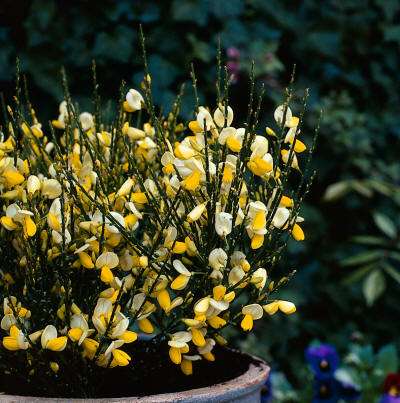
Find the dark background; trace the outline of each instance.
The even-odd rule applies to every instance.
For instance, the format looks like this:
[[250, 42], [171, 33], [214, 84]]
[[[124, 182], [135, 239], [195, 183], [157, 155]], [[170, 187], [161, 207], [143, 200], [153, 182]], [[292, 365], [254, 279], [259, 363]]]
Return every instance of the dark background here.
[[91, 109], [91, 60], [96, 59], [102, 99], [116, 98], [121, 78], [131, 87], [138, 87], [143, 75], [138, 30], [140, 22], [145, 30], [155, 102], [167, 111], [182, 82], [187, 83], [182, 114], [187, 117], [194, 108], [189, 77], [190, 62], [194, 63], [199, 85], [201, 102], [213, 106], [215, 102], [216, 49], [220, 38], [223, 59], [236, 79], [232, 86], [230, 103], [236, 112], [236, 125], [246, 107], [251, 60], [255, 60], [255, 72], [258, 85], [264, 83], [266, 90], [261, 119], [264, 125], [271, 121], [273, 109], [283, 99], [283, 91], [296, 64], [295, 87], [299, 97], [307, 87], [310, 93], [303, 137], [310, 144], [320, 109], [324, 111], [314, 162], [317, 178], [302, 212], [305, 219], [306, 242], [290, 244], [286, 265], [299, 271], [281, 296], [297, 302], [298, 313], [288, 318], [280, 316], [258, 323], [255, 334], [244, 340], [235, 335], [236, 343], [243, 348], [268, 359], [277, 370], [283, 371], [294, 387], [303, 387], [298, 368], [303, 365], [303, 350], [314, 339], [332, 342], [344, 353], [350, 341], [371, 345], [376, 349], [388, 342], [399, 343], [400, 248], [399, 243], [400, 126], [399, 109], [400, 73], [400, 2], [396, 0], [299, 1], [289, 0], [254, 0], [96, 1], [2, 0], [0, 4], [0, 88], [7, 100], [13, 94], [16, 56], [20, 58], [22, 71], [27, 77], [32, 100], [43, 122], [56, 117], [58, 104], [62, 98], [60, 68], [65, 65], [74, 97], [84, 108]]

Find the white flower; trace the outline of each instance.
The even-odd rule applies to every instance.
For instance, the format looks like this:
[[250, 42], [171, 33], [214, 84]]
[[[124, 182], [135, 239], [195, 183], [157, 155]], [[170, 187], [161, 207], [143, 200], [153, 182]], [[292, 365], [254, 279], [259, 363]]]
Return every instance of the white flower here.
[[191, 332], [185, 331], [180, 331], [171, 335], [171, 340], [167, 342], [170, 347], [179, 348], [183, 348], [191, 341], [192, 337], [192, 336]]
[[[219, 104], [218, 108], [214, 111], [214, 120], [215, 122], [219, 127], [230, 126], [233, 120], [233, 111], [231, 107], [230, 106], [226, 106], [222, 104]], [[225, 118], [225, 114], [226, 116], [226, 121]]]
[[251, 283], [253, 283], [256, 287], [257, 288], [261, 290], [263, 289], [266, 283], [267, 277], [267, 273], [265, 269], [263, 268], [259, 268], [252, 274], [251, 279]]
[[278, 207], [276, 211], [272, 220], [272, 222], [273, 226], [277, 228], [282, 228], [287, 222], [289, 218], [290, 214], [290, 213], [288, 209], [284, 207]]
[[94, 119], [92, 114], [88, 112], [84, 112], [79, 115], [79, 120], [82, 127], [83, 131], [87, 131], [92, 128], [94, 127]]
[[48, 198], [49, 199], [55, 199], [60, 196], [62, 192], [62, 188], [60, 183], [55, 179], [45, 179], [42, 184], [42, 188], [41, 191], [42, 195]]
[[212, 269], [220, 271], [226, 268], [228, 257], [225, 251], [221, 248], [217, 248], [213, 250], [212, 250], [209, 255], [209, 264]]
[[[285, 121], [285, 126], [288, 126], [290, 121], [292, 117], [292, 112], [289, 106], [283, 105], [279, 105], [274, 112], [274, 118], [276, 122], [281, 126], [285, 115]], [[285, 114], [285, 110], [286, 110], [286, 114]]]
[[28, 177], [27, 184], [27, 188], [28, 194], [33, 194], [41, 188], [41, 184], [40, 180], [37, 176], [33, 175], [31, 175]]
[[231, 233], [232, 229], [232, 222], [233, 218], [231, 214], [229, 213], [223, 212], [219, 212], [221, 213], [216, 213], [215, 220], [215, 228], [217, 233], [220, 237], [224, 237]]
[[142, 105], [144, 104], [144, 100], [142, 95], [136, 90], [134, 89], [130, 89], [127, 94], [126, 97], [126, 101], [131, 109], [135, 111], [142, 109]]
[[211, 115], [207, 109], [200, 105], [198, 114], [196, 119], [199, 126], [204, 130], [210, 130], [210, 129], [215, 127], [213, 119]]
[[203, 203], [197, 206], [192, 210], [190, 212], [187, 216], [187, 220], [190, 224], [191, 223], [198, 220], [200, 218], [204, 211], [206, 206], [206, 203]]

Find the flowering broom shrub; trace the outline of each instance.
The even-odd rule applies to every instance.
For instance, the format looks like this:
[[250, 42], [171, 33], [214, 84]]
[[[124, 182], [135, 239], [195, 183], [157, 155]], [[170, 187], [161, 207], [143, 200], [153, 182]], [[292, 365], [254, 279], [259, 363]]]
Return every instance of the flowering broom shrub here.
[[135, 357], [129, 354], [129, 346], [142, 334], [152, 335], [152, 343], [167, 345], [166, 355], [158, 360], [171, 360], [186, 375], [191, 375], [198, 360], [214, 361], [213, 347], [217, 344], [226, 345], [223, 330], [231, 325], [250, 332], [255, 321], [278, 312], [291, 315], [296, 309], [292, 302], [277, 299], [276, 292], [294, 273], [289, 271], [282, 277], [271, 274], [290, 235], [299, 242], [304, 239], [299, 208], [309, 184], [308, 170], [301, 174], [301, 158], [308, 166], [312, 147], [301, 157], [307, 146], [299, 139], [301, 119], [293, 114], [289, 106], [293, 94], [289, 90], [284, 104], [275, 108], [273, 126], [262, 130], [257, 127], [261, 100], [252, 88], [246, 123], [235, 122], [234, 112], [228, 104], [228, 83], [218, 83], [218, 100], [211, 108], [196, 105], [192, 122], [179, 122], [180, 96], [167, 115], [158, 114], [152, 100], [150, 75], [146, 74], [140, 91], [121, 88], [121, 97], [113, 114], [103, 112], [95, 85], [95, 112], [81, 112], [71, 99], [64, 76], [65, 98], [60, 105], [58, 117], [48, 125], [41, 124], [28, 98], [18, 87], [13, 105], [6, 107], [0, 147], [1, 231], [1, 291], [3, 302], [1, 324], [2, 342], [0, 364], [4, 374], [27, 380], [42, 394], [55, 378], [68, 392], [86, 396], [94, 393], [89, 387], [91, 373], [100, 366], [111, 372], [113, 367], [134, 365]]

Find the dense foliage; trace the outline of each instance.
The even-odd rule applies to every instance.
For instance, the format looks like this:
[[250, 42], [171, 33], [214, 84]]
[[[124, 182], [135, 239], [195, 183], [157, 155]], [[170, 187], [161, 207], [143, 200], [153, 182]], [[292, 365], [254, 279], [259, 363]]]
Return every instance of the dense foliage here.
[[[12, 94], [15, 55], [21, 56], [22, 70], [27, 74], [33, 97], [46, 111], [48, 119], [63, 95], [58, 73], [60, 64], [65, 65], [71, 77], [73, 93], [78, 94], [82, 105], [89, 105], [90, 91], [82, 90], [82, 84], [90, 75], [90, 59], [96, 58], [102, 83], [101, 94], [106, 100], [116, 94], [115, 73], [138, 85], [141, 62], [138, 56], [137, 23], [143, 23], [147, 38], [151, 71], [161, 73], [154, 76], [155, 101], [165, 106], [181, 82], [188, 81], [189, 62], [193, 61], [201, 87], [200, 99], [208, 101], [215, 88], [203, 86], [213, 82], [215, 56], [219, 37], [230, 73], [236, 76], [229, 101], [235, 110], [242, 110], [247, 101], [243, 88], [247, 87], [252, 58], [256, 61], [256, 77], [266, 85], [266, 95], [260, 118], [269, 123], [272, 119], [269, 106], [281, 96], [280, 88], [286, 85], [296, 63], [296, 85], [299, 89], [310, 88], [309, 108], [311, 112], [305, 122], [304, 137], [309, 139], [318, 118], [320, 108], [324, 110], [316, 162], [318, 175], [308, 202], [312, 205], [304, 213], [310, 227], [308, 243], [289, 245], [291, 252], [287, 265], [299, 270], [291, 288], [297, 292], [290, 295], [299, 305], [299, 313], [288, 320], [277, 318], [273, 332], [268, 325], [257, 327], [257, 338], [249, 339], [244, 346], [262, 355], [280, 366], [294, 385], [302, 386], [296, 371], [303, 359], [303, 350], [312, 338], [330, 340], [343, 350], [351, 338], [363, 343], [372, 342], [377, 349], [384, 343], [392, 341], [397, 332], [390, 321], [382, 321], [382, 312], [390, 319], [400, 314], [396, 298], [399, 288], [399, 195], [400, 167], [395, 155], [399, 145], [398, 107], [400, 30], [397, 24], [400, 8], [397, 0], [373, 0], [325, 1], [323, 8], [317, 0], [293, 1], [234, 0], [229, 2], [193, 0], [161, 2], [105, 1], [102, 7], [93, 7], [86, 1], [75, 1], [75, 8], [45, 0], [36, 0], [28, 8], [23, 1], [2, 1], [0, 40], [0, 79], [6, 93]], [[191, 97], [191, 91], [186, 91], [185, 97]]]

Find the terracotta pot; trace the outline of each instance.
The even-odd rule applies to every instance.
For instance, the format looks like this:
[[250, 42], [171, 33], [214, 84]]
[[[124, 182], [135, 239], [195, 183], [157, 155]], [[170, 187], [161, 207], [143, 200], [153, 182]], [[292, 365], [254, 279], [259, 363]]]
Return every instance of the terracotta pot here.
[[260, 360], [253, 356], [255, 363], [251, 363], [247, 371], [241, 375], [231, 380], [208, 387], [193, 389], [175, 393], [170, 393], [146, 396], [142, 397], [126, 397], [110, 399], [109, 398], [101, 399], [85, 399], [45, 398], [24, 396], [4, 395], [0, 395], [0, 402], [5, 402], [9, 403], [46, 402], [71, 403], [75, 402], [86, 403], [131, 402], [154, 403], [181, 402], [190, 403], [223, 402], [260, 403], [261, 389], [268, 377], [270, 369], [265, 362]]

